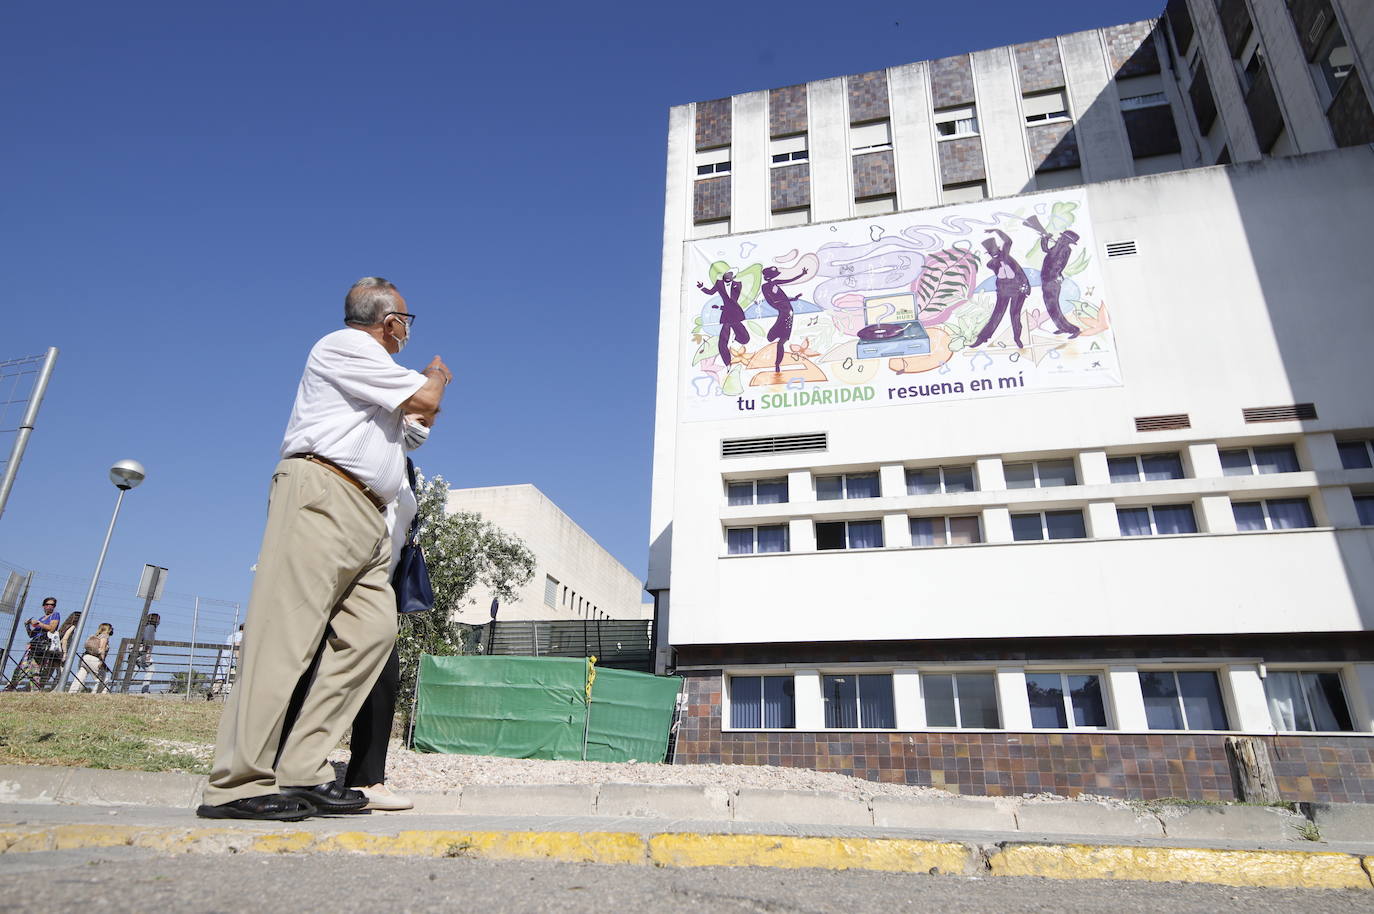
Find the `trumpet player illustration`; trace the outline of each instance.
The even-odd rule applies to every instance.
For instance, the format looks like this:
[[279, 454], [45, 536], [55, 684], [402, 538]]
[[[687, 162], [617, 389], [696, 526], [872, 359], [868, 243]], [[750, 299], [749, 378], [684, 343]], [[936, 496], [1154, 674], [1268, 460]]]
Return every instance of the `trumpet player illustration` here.
[[1050, 241], [1051, 234], [1043, 228], [1038, 219], [1032, 216], [1023, 223], [1040, 234], [1040, 248], [1046, 254], [1041, 267], [1040, 278], [1042, 297], [1052, 321], [1056, 327], [1055, 334], [1066, 334], [1072, 339], [1079, 335], [1079, 328], [1067, 320], [1062, 313], [1059, 300], [1064, 270], [1072, 254], [1072, 245], [1079, 240], [1079, 235], [1071, 230], [1062, 231], [1052, 245]]

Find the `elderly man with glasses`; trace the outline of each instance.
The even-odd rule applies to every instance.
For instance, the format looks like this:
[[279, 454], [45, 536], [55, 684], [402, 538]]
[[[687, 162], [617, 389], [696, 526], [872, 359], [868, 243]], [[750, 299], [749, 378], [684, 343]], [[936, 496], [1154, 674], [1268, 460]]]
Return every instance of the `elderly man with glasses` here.
[[[296, 820], [312, 815], [361, 811], [368, 798], [336, 781], [326, 756], [337, 744], [381, 672], [396, 637], [396, 607], [388, 576], [392, 548], [383, 512], [405, 482], [404, 434], [407, 414], [431, 425], [452, 375], [437, 355], [421, 373], [398, 366], [392, 357], [407, 345], [415, 318], [393, 284], [376, 276], [355, 282], [345, 298], [344, 328], [324, 336], [309, 353], [270, 488], [267, 524], [246, 616], [240, 674], [222, 716], [214, 762], [198, 816], [209, 818]], [[283, 737], [283, 724], [292, 690], [319, 653], [318, 665], [292, 729]]]

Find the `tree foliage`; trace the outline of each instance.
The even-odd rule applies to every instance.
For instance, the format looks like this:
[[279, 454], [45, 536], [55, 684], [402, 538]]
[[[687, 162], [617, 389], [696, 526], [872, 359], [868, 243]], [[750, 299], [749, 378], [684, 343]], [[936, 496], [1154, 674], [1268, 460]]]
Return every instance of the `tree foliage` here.
[[459, 608], [475, 601], [470, 592], [477, 586], [489, 589], [502, 601], [513, 599], [534, 574], [537, 558], [522, 540], [471, 512], [446, 513], [449, 485], [441, 475], [427, 480], [417, 469], [417, 495], [420, 523], [419, 535], [435, 596], [434, 610], [403, 615], [398, 640], [401, 674], [401, 711], [408, 720], [420, 654], [453, 655], [473, 651], [465, 626], [455, 621], [452, 614]]

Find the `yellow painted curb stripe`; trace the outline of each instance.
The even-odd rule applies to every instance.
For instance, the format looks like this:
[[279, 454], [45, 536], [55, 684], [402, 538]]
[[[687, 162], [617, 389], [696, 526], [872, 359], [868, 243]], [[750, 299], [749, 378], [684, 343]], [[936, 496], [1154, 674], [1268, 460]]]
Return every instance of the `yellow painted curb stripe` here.
[[341, 852], [429, 857], [458, 857], [669, 866], [748, 866], [983, 874], [1050, 878], [1197, 882], [1240, 886], [1374, 889], [1367, 867], [1374, 859], [1336, 852], [1240, 850], [1094, 845], [1014, 844], [993, 852], [985, 863], [976, 847], [963, 843], [891, 838], [833, 838], [736, 834], [470, 831], [403, 831], [393, 836], [353, 832], [322, 834], [305, 831], [266, 832], [241, 828], [169, 828], [108, 825], [17, 826], [0, 824], [0, 853], [19, 853], [132, 845], [168, 852], [219, 852], [296, 853]]
[[658, 866], [759, 866], [785, 868], [855, 869], [909, 872], [963, 873], [975, 855], [970, 847], [961, 843], [900, 839], [825, 838], [755, 835], [667, 834], [654, 835], [649, 838], [650, 860]]
[[1146, 881], [1171, 881], [1246, 886], [1306, 888], [1349, 888], [1370, 889], [1374, 887], [1360, 857], [1341, 853], [1305, 851], [1228, 850], [1211, 849], [1069, 845], [1017, 845], [1002, 849], [989, 858], [992, 876], [1033, 876], [1058, 879], [1100, 879]]

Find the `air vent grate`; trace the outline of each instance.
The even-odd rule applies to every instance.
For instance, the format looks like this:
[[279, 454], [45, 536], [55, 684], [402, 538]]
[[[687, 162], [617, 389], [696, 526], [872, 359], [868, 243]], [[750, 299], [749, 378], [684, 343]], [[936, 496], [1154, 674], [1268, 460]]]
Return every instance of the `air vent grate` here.
[[1248, 423], [1256, 423], [1301, 420], [1314, 420], [1318, 418], [1314, 403], [1301, 403], [1282, 406], [1247, 408], [1242, 409], [1244, 421]]
[[1138, 253], [1136, 243], [1134, 240], [1106, 243], [1107, 258], [1113, 258], [1136, 255]]
[[1171, 414], [1154, 416], [1134, 417], [1136, 431], [1156, 431], [1182, 429], [1187, 429], [1191, 427], [1189, 414]]
[[737, 439], [722, 439], [721, 444], [721, 457], [753, 456], [766, 454], [823, 451], [828, 448], [828, 433], [804, 434]]

